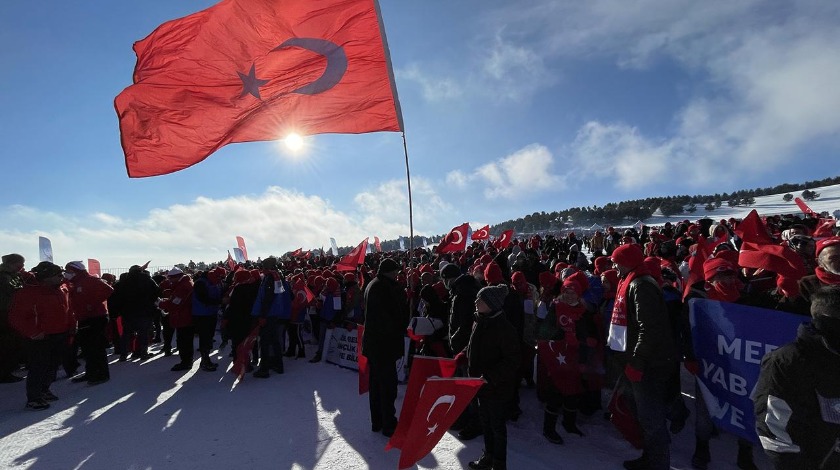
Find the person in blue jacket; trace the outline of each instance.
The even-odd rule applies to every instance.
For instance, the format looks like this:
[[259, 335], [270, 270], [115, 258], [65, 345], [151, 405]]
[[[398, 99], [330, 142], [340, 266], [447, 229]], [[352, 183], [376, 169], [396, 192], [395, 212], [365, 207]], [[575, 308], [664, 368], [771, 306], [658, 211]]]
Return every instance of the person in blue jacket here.
[[258, 378], [268, 378], [272, 369], [279, 374], [284, 374], [283, 358], [285, 347], [285, 329], [291, 318], [292, 302], [292, 288], [282, 273], [278, 270], [276, 257], [269, 257], [262, 261], [263, 278], [260, 285], [256, 300], [252, 309], [252, 317], [255, 317], [260, 327], [260, 365], [253, 375]]

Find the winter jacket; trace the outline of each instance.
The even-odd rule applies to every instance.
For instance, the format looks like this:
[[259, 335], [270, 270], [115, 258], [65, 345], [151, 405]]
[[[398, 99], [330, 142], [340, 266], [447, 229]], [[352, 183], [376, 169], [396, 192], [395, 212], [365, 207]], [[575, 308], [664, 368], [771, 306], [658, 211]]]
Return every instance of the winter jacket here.
[[252, 317], [268, 317], [277, 318], [283, 320], [289, 320], [291, 316], [292, 292], [290, 284], [286, 281], [280, 273], [274, 272], [267, 272], [260, 284], [258, 292], [251, 311]]
[[363, 353], [370, 361], [393, 362], [403, 356], [404, 346], [404, 339], [409, 320], [408, 309], [405, 293], [400, 284], [384, 275], [378, 276], [366, 286], [364, 297], [365, 303], [365, 327], [362, 348]]
[[106, 316], [108, 312], [107, 307], [107, 299], [113, 294], [113, 288], [104, 281], [86, 273], [77, 273], [70, 284], [69, 289], [69, 296], [71, 308], [77, 320], [81, 322], [88, 319]]
[[455, 355], [464, 350], [468, 344], [474, 320], [475, 305], [475, 301], [477, 294], [481, 287], [477, 280], [472, 275], [464, 274], [455, 279], [450, 288], [452, 298], [450, 308], [449, 331], [449, 338], [451, 349]]
[[472, 329], [466, 350], [468, 361], [468, 372], [471, 377], [483, 377], [487, 382], [479, 391], [477, 395], [479, 400], [500, 401], [513, 400], [518, 383], [518, 371], [521, 359], [520, 340], [515, 329], [507, 320], [503, 312], [500, 310], [486, 315], [480, 315]]
[[[164, 282], [169, 285], [168, 291], [168, 296], [160, 302], [159, 307], [163, 310], [168, 313], [168, 320], [172, 328], [182, 328], [192, 326], [192, 316], [193, 282], [189, 275], [182, 275], [176, 280], [168, 279]], [[163, 295], [167, 295], [166, 291]]]
[[69, 306], [69, 296], [66, 287], [62, 285], [56, 287], [39, 285], [27, 285], [15, 292], [9, 312], [9, 323], [19, 334], [26, 338], [33, 338], [42, 333], [46, 335], [65, 333], [75, 328], [75, 321]]
[[147, 272], [141, 271], [130, 271], [121, 277], [114, 287], [114, 291], [110, 299], [109, 308], [117, 310], [119, 314], [127, 318], [152, 318], [157, 312], [156, 302], [160, 294], [159, 287]]
[[627, 346], [625, 352], [617, 352], [616, 356], [620, 364], [630, 363], [638, 371], [644, 371], [649, 368], [654, 368], [658, 370], [667, 370], [672, 363], [678, 360], [676, 347], [668, 309], [665, 303], [661, 289], [657, 282], [648, 274], [634, 279], [630, 284], [627, 291]]
[[210, 316], [217, 315], [220, 307], [223, 293], [222, 285], [213, 284], [207, 277], [200, 277], [194, 281], [192, 305], [192, 316]]
[[795, 341], [765, 355], [761, 364], [761, 372], [753, 396], [756, 419], [756, 429], [763, 447], [777, 469], [840, 469], [840, 350], [835, 342], [834, 346], [809, 324], [800, 325]]

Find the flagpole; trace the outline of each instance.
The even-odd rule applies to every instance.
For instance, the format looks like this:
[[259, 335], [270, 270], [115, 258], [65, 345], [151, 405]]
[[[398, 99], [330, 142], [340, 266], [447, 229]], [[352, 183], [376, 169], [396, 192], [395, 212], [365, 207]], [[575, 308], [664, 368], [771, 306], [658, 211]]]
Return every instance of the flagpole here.
[[409, 268], [413, 267], [413, 225], [413, 213], [412, 196], [410, 175], [409, 160], [405, 132], [402, 132], [402, 137], [404, 149], [407, 184], [408, 195], [409, 217], [410, 230], [409, 247]]

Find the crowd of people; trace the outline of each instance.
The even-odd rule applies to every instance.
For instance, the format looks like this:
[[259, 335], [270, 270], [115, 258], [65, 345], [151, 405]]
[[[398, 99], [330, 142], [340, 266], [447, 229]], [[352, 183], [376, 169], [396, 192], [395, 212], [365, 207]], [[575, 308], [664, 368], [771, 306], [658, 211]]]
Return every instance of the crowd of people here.
[[[706, 470], [712, 460], [708, 441], [716, 430], [701, 392], [685, 390], [696, 398], [690, 410], [681, 393], [681, 368], [696, 376], [699, 368], [692, 343], [687, 300], [699, 297], [803, 314], [803, 324], [794, 343], [766, 355], [755, 394], [756, 428], [764, 450], [777, 468], [840, 468], [840, 238], [833, 222], [814, 217], [771, 216], [747, 227], [743, 220], [702, 220], [623, 230], [611, 228], [584, 236], [573, 232], [515, 239], [505, 246], [477, 241], [458, 252], [439, 253], [425, 249], [369, 254], [356, 271], [344, 271], [334, 256], [268, 258], [238, 265], [221, 263], [203, 271], [179, 267], [155, 274], [135, 265], [117, 279], [112, 275], [92, 276], [78, 260], [60, 266], [44, 261], [27, 271], [22, 255], [4, 255], [0, 271], [0, 383], [26, 382], [26, 409], [46, 409], [57, 397], [49, 390], [61, 366], [73, 380], [96, 385], [109, 381], [109, 348], [122, 360], [150, 358], [150, 343], [160, 343], [164, 356], [177, 356], [172, 372], [191, 370], [198, 338], [199, 368], [210, 373], [218, 368], [212, 359], [217, 331], [234, 352], [251, 334], [259, 334], [245, 366], [258, 379], [284, 373], [283, 358], [305, 358], [302, 330], [307, 329], [319, 347], [310, 362], [320, 362], [326, 353], [325, 339], [330, 328], [365, 326], [361, 352], [369, 363], [371, 430], [391, 437], [397, 425], [397, 379], [395, 363], [403, 356], [404, 337], [411, 338], [411, 354], [455, 358], [459, 374], [486, 380], [473, 403], [451, 428], [461, 440], [484, 436], [484, 455], [469, 464], [472, 469], [506, 469], [507, 422], [521, 418], [519, 388], [535, 387], [544, 406], [543, 435], [548, 442], [562, 446], [565, 434], [583, 437], [577, 415], [604, 412], [601, 390], [618, 389], [631, 406], [642, 433], [642, 456], [623, 462], [626, 469], [669, 469], [671, 434], [680, 432], [693, 414], [696, 441], [691, 466]], [[735, 461], [740, 469], [755, 469], [752, 442], [739, 438]], [[763, 257], [744, 253], [757, 236], [766, 241]], [[781, 269], [773, 260], [783, 259], [798, 269]], [[544, 357], [563, 358], [559, 366]]]

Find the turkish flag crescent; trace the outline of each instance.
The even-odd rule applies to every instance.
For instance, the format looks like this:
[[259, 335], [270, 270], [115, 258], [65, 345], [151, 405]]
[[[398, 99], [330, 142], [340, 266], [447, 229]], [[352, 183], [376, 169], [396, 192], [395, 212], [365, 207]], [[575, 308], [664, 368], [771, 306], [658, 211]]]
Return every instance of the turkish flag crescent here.
[[494, 246], [498, 249], [505, 248], [510, 244], [514, 234], [514, 230], [509, 229], [504, 231], [500, 237], [494, 242]]
[[404, 130], [377, 0], [314, 1], [310, 0], [224, 0], [204, 10], [163, 24], [133, 46], [137, 57], [132, 84], [114, 99], [129, 177], [148, 177], [174, 172], [198, 163], [223, 146], [231, 143], [275, 140], [293, 132], [302, 135], [325, 133], [360, 133]]
[[430, 378], [425, 381], [416, 406], [415, 416], [410, 425], [406, 439], [401, 451], [398, 468], [403, 469], [411, 467], [431, 451], [439, 441], [444, 434], [467, 406], [484, 383], [484, 379], [470, 378]]
[[454, 252], [466, 250], [467, 238], [467, 233], [469, 229], [469, 223], [464, 223], [464, 224], [454, 227], [444, 238], [439, 244], [436, 251], [439, 253]]
[[472, 240], [484, 240], [489, 238], [489, 225], [487, 225], [482, 228], [474, 232], [473, 233], [471, 237]]
[[349, 253], [341, 258], [339, 262], [335, 265], [335, 270], [340, 271], [355, 271], [359, 265], [364, 264], [365, 255], [367, 251], [368, 238], [365, 238], [362, 242]]
[[406, 391], [397, 426], [385, 449], [398, 448], [402, 449], [414, 416], [417, 404], [423, 385], [428, 378], [433, 376], [447, 378], [452, 377], [456, 369], [456, 363], [454, 359], [416, 355], [413, 358]]

